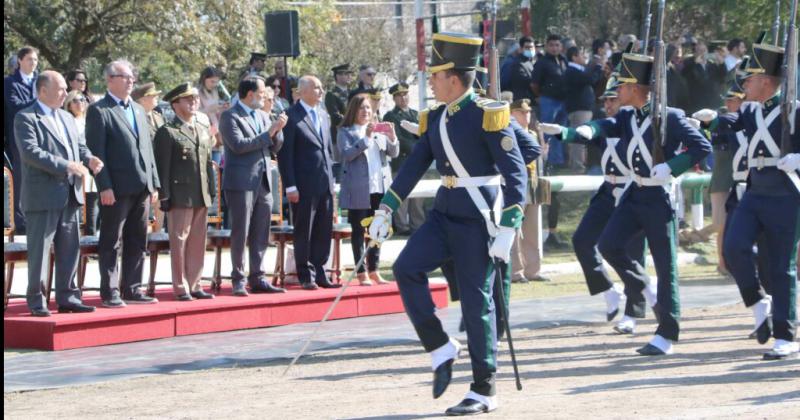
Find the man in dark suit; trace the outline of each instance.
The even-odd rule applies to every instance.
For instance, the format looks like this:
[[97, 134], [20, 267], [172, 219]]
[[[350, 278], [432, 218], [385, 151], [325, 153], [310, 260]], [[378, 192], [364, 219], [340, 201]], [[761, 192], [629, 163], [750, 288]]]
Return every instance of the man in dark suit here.
[[294, 218], [294, 235], [295, 257], [298, 279], [305, 290], [313, 290], [318, 287], [333, 288], [341, 286], [330, 282], [325, 273], [324, 266], [329, 256], [332, 230], [334, 181], [332, 173], [332, 144], [330, 136], [330, 120], [320, 103], [324, 94], [320, 81], [315, 76], [305, 76], [299, 79], [298, 88], [299, 101], [288, 110], [288, 121], [283, 130], [284, 144], [279, 155], [279, 166], [288, 201], [292, 204], [292, 211]]
[[[4, 79], [4, 133], [5, 147], [13, 170], [20, 165], [19, 150], [15, 143], [14, 122], [15, 115], [22, 109], [32, 104], [36, 98], [36, 90], [34, 86], [37, 78], [38, 52], [35, 48], [27, 46], [20, 49], [16, 54], [18, 67], [13, 74]], [[21, 197], [21, 176], [14, 176], [14, 189], [17, 193], [14, 198], [14, 216], [16, 232], [20, 234], [25, 234], [26, 224], [20, 201]]]
[[239, 101], [220, 116], [219, 128], [224, 144], [225, 168], [222, 187], [227, 201], [231, 231], [231, 253], [233, 294], [237, 296], [248, 296], [244, 284], [244, 247], [248, 245], [250, 269], [248, 281], [252, 293], [283, 293], [284, 289], [272, 286], [264, 277], [263, 262], [268, 243], [270, 215], [273, 202], [271, 190], [279, 187], [271, 183], [271, 154], [279, 152], [282, 142], [281, 130], [286, 123], [286, 116], [281, 114], [275, 122], [271, 122], [268, 114], [262, 110], [267, 94], [265, 80], [260, 77], [242, 79], [238, 87]]
[[[144, 254], [146, 246], [148, 217], [151, 203], [157, 202], [157, 190], [160, 186], [152, 148], [152, 143], [144, 109], [129, 97], [136, 81], [131, 64], [123, 60], [118, 60], [107, 65], [104, 72], [108, 90], [106, 97], [90, 106], [87, 113], [86, 132], [87, 143], [93, 154], [106, 163], [105, 168], [95, 177], [101, 203], [100, 213], [102, 221], [99, 238], [99, 265], [103, 306], [113, 308], [123, 307], [127, 303], [157, 303], [156, 299], [145, 295], [139, 289], [142, 283]], [[116, 261], [122, 245], [122, 265], [120, 274]]]
[[35, 83], [39, 99], [18, 113], [14, 120], [14, 130], [20, 158], [17, 165], [22, 174], [22, 205], [27, 217], [28, 273], [27, 303], [32, 315], [44, 317], [50, 315], [42, 290], [47, 278], [51, 246], [55, 256], [55, 271], [56, 299], [59, 312], [92, 312], [94, 307], [83, 305], [75, 281], [79, 252], [79, 233], [78, 212], [84, 200], [82, 178], [90, 176], [86, 166], [96, 173], [102, 168], [103, 163], [88, 151], [70, 114], [61, 109], [66, 96], [66, 82], [61, 75], [53, 71], [44, 71]]

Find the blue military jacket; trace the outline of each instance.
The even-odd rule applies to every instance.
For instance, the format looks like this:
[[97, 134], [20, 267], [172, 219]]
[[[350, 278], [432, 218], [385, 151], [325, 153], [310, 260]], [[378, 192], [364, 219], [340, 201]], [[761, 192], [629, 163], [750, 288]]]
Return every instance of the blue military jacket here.
[[[792, 184], [785, 172], [777, 168], [774, 164], [769, 165], [759, 164], [766, 159], [775, 159], [780, 157], [781, 138], [782, 126], [780, 115], [780, 93], [763, 104], [750, 101], [743, 103], [738, 112], [730, 114], [721, 115], [711, 123], [710, 129], [735, 132], [742, 130], [748, 141], [747, 161], [750, 168], [748, 179], [748, 191], [759, 194], [776, 196], [781, 195], [788, 195], [800, 193]], [[800, 113], [795, 112], [794, 119], [795, 132], [791, 137], [791, 153], [800, 153]], [[755, 141], [759, 128], [759, 120], [762, 121], [774, 144], [769, 141]]]
[[[438, 172], [444, 176], [456, 176], [443, 147], [439, 127], [441, 118], [445, 118], [445, 125], [449, 139], [459, 159], [471, 177], [502, 175], [505, 185], [480, 187], [480, 191], [488, 203], [493, 203], [501, 187], [503, 195], [503, 212], [500, 225], [510, 227], [518, 227], [522, 221], [522, 209], [525, 199], [525, 189], [527, 185], [527, 172], [523, 158], [508, 119], [508, 105], [504, 107], [505, 119], [491, 121], [496, 112], [486, 110], [489, 100], [478, 99], [470, 89], [462, 98], [447, 106], [440, 106], [420, 114], [420, 127], [421, 137], [397, 175], [382, 203], [395, 210], [408, 195], [434, 160]], [[458, 218], [475, 219], [483, 218], [465, 188], [451, 188], [441, 187], [436, 194], [434, 208], [445, 215]]]

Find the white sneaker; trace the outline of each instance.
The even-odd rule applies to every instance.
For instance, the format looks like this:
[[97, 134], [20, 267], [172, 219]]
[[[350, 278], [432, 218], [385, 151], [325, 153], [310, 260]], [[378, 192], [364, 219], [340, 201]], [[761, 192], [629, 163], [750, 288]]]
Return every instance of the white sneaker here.
[[636, 326], [636, 320], [626, 315], [624, 315], [622, 319], [614, 326], [613, 330], [620, 334], [633, 334]]
[[764, 360], [778, 360], [796, 356], [800, 351], [800, 343], [793, 341], [789, 341], [781, 339], [776, 339], [772, 350], [763, 355]]

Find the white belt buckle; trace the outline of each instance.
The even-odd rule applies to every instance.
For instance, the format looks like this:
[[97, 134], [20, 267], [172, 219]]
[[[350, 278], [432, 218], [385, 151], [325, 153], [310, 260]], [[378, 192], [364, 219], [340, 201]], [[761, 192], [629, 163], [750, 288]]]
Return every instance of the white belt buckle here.
[[758, 170], [762, 170], [764, 166], [764, 158], [763, 156], [759, 156], [757, 159], [757, 168]]
[[610, 175], [609, 176], [611, 180], [611, 183], [615, 185], [617, 184], [616, 179], [617, 179], [616, 175], [612, 174]]
[[634, 177], [635, 182], [640, 186], [642, 186], [642, 177], [640, 175], [636, 174]]

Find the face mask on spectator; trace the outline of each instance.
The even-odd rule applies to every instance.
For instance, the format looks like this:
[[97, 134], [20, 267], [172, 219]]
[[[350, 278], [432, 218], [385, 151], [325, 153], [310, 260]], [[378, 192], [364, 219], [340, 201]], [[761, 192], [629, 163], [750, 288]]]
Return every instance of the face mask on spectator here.
[[528, 58], [533, 58], [534, 54], [535, 53], [531, 50], [524, 50], [523, 53], [524, 56]]

